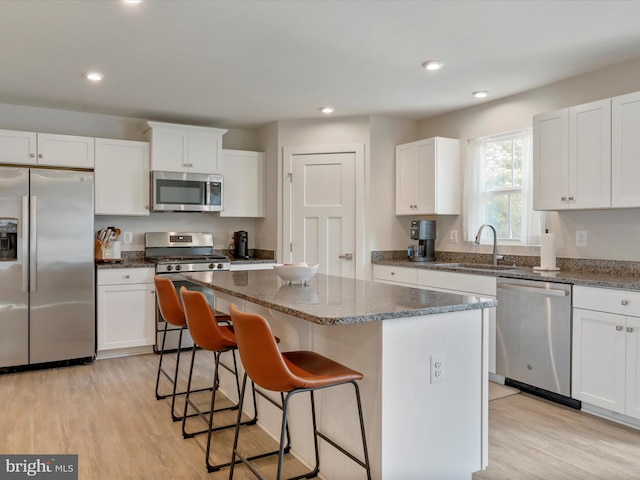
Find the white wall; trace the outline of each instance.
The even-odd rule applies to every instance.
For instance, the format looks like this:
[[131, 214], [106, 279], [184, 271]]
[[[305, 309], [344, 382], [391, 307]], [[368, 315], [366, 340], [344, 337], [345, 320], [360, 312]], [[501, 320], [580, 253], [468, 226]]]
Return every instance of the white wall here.
[[[0, 104], [0, 129], [29, 131], [132, 140], [145, 140], [140, 127], [147, 119], [132, 118], [34, 107]], [[115, 226], [124, 231], [133, 231], [133, 241], [132, 245], [123, 245], [123, 250], [142, 250], [144, 243], [143, 234], [148, 231], [205, 231], [214, 233], [214, 242], [218, 248], [226, 248], [229, 243], [229, 231], [244, 230], [248, 231], [250, 248], [256, 248], [256, 219], [220, 218], [211, 214], [185, 213], [153, 213], [148, 217], [127, 217], [95, 216], [95, 230], [108, 226]], [[258, 150], [257, 145], [258, 138], [256, 132], [248, 130], [232, 129], [223, 136], [223, 147], [231, 149]], [[270, 249], [276, 249], [273, 244]]]
[[[461, 139], [461, 152], [463, 169], [465, 164], [466, 140], [478, 137], [532, 126], [532, 115], [640, 90], [640, 59], [604, 69], [493, 102], [484, 102], [478, 106], [419, 122], [419, 138], [443, 136]], [[613, 210], [547, 213], [547, 225], [557, 236], [558, 256], [564, 257], [640, 261], [640, 250], [637, 246], [640, 239], [640, 209]], [[435, 217], [438, 231], [437, 251], [464, 251], [489, 253], [490, 246], [465, 245], [462, 241], [462, 216]], [[538, 247], [501, 247], [499, 251], [506, 253], [538, 255]], [[575, 230], [587, 230], [588, 245], [584, 247], [575, 247]], [[446, 235], [449, 229], [458, 229], [459, 243], [454, 244], [447, 242]]]

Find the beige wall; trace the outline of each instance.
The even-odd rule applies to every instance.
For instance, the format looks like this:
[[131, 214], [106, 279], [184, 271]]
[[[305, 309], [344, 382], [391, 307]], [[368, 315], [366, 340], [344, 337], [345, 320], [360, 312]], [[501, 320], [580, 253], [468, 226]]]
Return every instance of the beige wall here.
[[[461, 139], [462, 166], [465, 164], [466, 139], [532, 126], [532, 115], [640, 90], [640, 59], [598, 71], [492, 102], [484, 102], [477, 106], [419, 122], [419, 138], [443, 136]], [[640, 261], [640, 209], [612, 210], [547, 213], [547, 224], [557, 237], [558, 256], [567, 257]], [[436, 250], [456, 251], [489, 252], [490, 247], [449, 243], [446, 238], [449, 230], [458, 229], [458, 239], [462, 240], [462, 216], [454, 217], [436, 217], [438, 236]], [[503, 247], [500, 252], [537, 255], [540, 250], [536, 247]], [[575, 233], [578, 229], [587, 231], [587, 247], [575, 247]]]

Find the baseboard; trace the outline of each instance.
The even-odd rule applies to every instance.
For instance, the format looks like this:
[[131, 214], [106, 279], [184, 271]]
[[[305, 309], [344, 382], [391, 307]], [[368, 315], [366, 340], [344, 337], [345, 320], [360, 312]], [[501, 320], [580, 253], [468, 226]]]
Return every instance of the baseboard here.
[[138, 347], [134, 347], [116, 349], [97, 351], [97, 360], [107, 359], [112, 358], [135, 355], [148, 354], [153, 353], [153, 346], [142, 346]]
[[582, 411], [602, 418], [616, 422], [636, 429], [640, 429], [640, 420], [615, 412], [596, 406], [582, 402]]

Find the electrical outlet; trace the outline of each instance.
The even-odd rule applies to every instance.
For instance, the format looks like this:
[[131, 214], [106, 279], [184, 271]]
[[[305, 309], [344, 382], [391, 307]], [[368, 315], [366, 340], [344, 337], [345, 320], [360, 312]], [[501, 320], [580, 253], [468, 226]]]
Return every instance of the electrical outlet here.
[[123, 240], [124, 244], [131, 244], [132, 242], [132, 232], [130, 231], [127, 231], [123, 232]]
[[456, 230], [449, 230], [449, 234], [448, 239], [449, 243], [457, 243], [458, 239], [458, 231]]
[[576, 246], [580, 247], [584, 247], [587, 246], [587, 231], [576, 231]]
[[445, 354], [443, 353], [431, 355], [430, 360], [430, 383], [432, 384], [442, 382], [446, 379], [446, 369]]

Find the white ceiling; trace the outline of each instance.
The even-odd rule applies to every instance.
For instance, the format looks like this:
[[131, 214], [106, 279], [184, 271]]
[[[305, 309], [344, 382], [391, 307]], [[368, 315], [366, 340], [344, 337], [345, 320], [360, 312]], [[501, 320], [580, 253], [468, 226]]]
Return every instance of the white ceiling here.
[[[221, 127], [252, 128], [271, 121], [320, 117], [319, 107], [330, 104], [339, 116], [373, 114], [420, 119], [477, 104], [470, 92], [489, 89], [489, 101], [631, 59], [640, 58], [640, 1], [364, 1], [281, 1], [147, 0], [137, 6], [128, 6], [117, 0], [0, 0], [0, 103], [29, 105]], [[97, 69], [106, 75], [102, 84], [89, 84], [81, 74]], [[440, 72], [426, 72], [420, 65], [431, 58], [446, 64]]]

